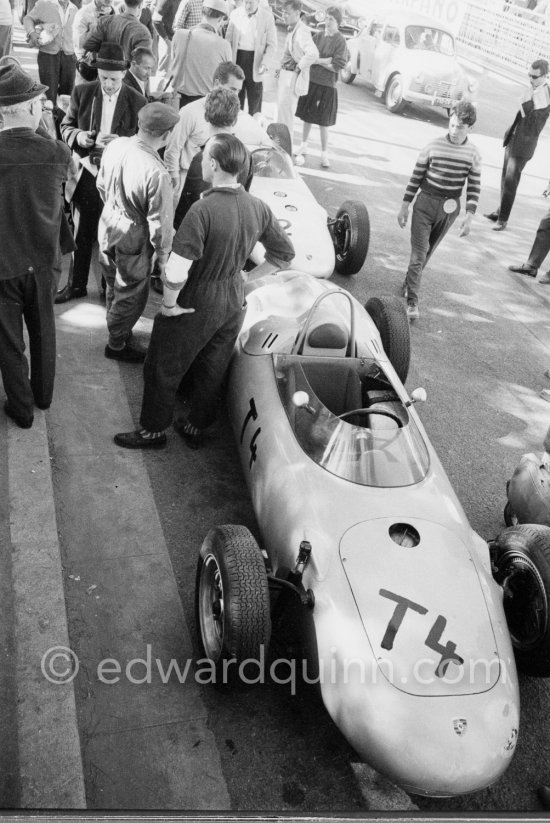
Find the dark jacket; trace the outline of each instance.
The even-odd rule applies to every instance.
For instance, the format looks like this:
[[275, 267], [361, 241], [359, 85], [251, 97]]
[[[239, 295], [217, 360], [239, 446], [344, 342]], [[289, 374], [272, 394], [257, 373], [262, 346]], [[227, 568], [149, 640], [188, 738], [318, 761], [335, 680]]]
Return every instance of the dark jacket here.
[[[143, 95], [141, 88], [137, 80], [130, 70], [128, 69], [125, 74], [123, 78], [123, 83], [130, 87], [141, 95]], [[150, 102], [152, 98], [150, 95], [145, 95], [147, 102]]]
[[[61, 131], [63, 139], [73, 150], [81, 156], [85, 156], [94, 150], [82, 148], [76, 141], [77, 133], [82, 130], [92, 130], [99, 131], [101, 120], [103, 97], [99, 80], [88, 83], [77, 84], [74, 88], [68, 110], [61, 124]], [[121, 136], [132, 136], [138, 131], [138, 112], [147, 102], [143, 96], [127, 85], [123, 83], [120, 90], [114, 112], [111, 133]]]
[[133, 50], [138, 47], [152, 48], [153, 43], [151, 34], [147, 27], [140, 22], [135, 16], [125, 13], [104, 16], [99, 18], [96, 26], [82, 45], [85, 51], [97, 52], [102, 42], [112, 42], [117, 43], [123, 48], [125, 59], [129, 61]]
[[[162, 21], [165, 31], [166, 32], [159, 31], [162, 37], [166, 33], [169, 39], [172, 39], [174, 33], [173, 26], [174, 19], [180, 3], [180, 0], [157, 0], [156, 10], [162, 17]], [[157, 23], [157, 30], [159, 27]]]
[[0, 132], [0, 234], [2, 246], [0, 257], [0, 279], [7, 279], [20, 276], [33, 271], [50, 277], [60, 254], [60, 231], [63, 213], [62, 185], [67, 178], [70, 155], [69, 149], [60, 141], [39, 135], [29, 128], [18, 128]]
[[546, 94], [548, 101], [548, 105], [542, 108], [535, 109], [532, 99], [521, 104], [521, 108], [517, 113], [514, 121], [505, 134], [503, 144], [509, 151], [512, 156], [529, 159], [533, 157], [538, 141], [539, 136], [546, 123], [550, 113], [550, 89], [546, 86]]

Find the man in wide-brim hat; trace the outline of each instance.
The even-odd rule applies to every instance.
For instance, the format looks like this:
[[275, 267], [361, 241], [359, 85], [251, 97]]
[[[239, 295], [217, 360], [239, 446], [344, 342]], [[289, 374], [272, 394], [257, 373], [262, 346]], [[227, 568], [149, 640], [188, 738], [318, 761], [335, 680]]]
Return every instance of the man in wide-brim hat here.
[[61, 124], [62, 137], [72, 150], [79, 164], [77, 178], [67, 188], [68, 196], [71, 200], [77, 248], [75, 254], [73, 271], [66, 286], [56, 295], [56, 303], [62, 303], [72, 299], [86, 296], [88, 278], [94, 242], [97, 238], [97, 231], [102, 205], [96, 186], [97, 167], [103, 148], [116, 136], [132, 136], [137, 132], [139, 111], [146, 103], [145, 98], [122, 81], [128, 65], [121, 46], [113, 43], [103, 43], [93, 63], [98, 71], [98, 79], [92, 82], [75, 85], [67, 113]]
[[[42, 104], [47, 87], [38, 83], [10, 58], [0, 60], [0, 118], [2, 125], [0, 136], [0, 233], [2, 247], [0, 258], [0, 369], [7, 400], [4, 407], [6, 413], [20, 428], [29, 428], [33, 422], [35, 406], [46, 410], [52, 401], [55, 371], [55, 320], [53, 308], [53, 298], [61, 262], [60, 231], [63, 216], [62, 185], [66, 179], [71, 153], [62, 142], [36, 133], [42, 113]], [[29, 334], [30, 378], [23, 335], [23, 318]]]

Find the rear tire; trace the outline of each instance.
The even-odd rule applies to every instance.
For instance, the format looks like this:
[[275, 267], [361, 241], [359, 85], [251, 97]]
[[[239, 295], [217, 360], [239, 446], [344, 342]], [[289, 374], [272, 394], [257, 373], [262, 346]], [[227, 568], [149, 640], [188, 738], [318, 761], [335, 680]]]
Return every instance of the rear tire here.
[[385, 105], [390, 112], [397, 114], [403, 111], [407, 103], [403, 99], [403, 82], [401, 74], [395, 74], [388, 81], [385, 92]]
[[356, 73], [353, 73], [351, 69], [351, 62], [348, 62], [345, 67], [341, 69], [340, 77], [343, 83], [349, 84], [353, 83], [356, 78]]
[[345, 201], [341, 206], [336, 215], [336, 224], [331, 232], [336, 255], [335, 268], [338, 273], [345, 275], [355, 274], [362, 268], [368, 253], [370, 238], [370, 222], [367, 207], [360, 201]]
[[493, 545], [493, 575], [504, 591], [504, 608], [517, 664], [519, 670], [529, 675], [543, 677], [550, 677], [550, 627], [549, 614], [550, 592], [550, 527], [524, 524], [509, 528], [502, 532]]
[[[271, 631], [270, 600], [266, 570], [263, 556], [253, 536], [245, 526], [225, 525], [211, 529], [201, 547], [197, 569], [195, 593], [197, 628], [200, 644], [205, 656], [215, 664], [217, 684], [235, 682], [238, 673], [243, 673], [240, 664], [245, 660], [261, 661], [266, 653]], [[259, 668], [257, 663], [253, 668], [257, 677]], [[229, 665], [223, 661], [237, 661]]]
[[401, 382], [405, 383], [408, 373], [410, 362], [410, 328], [403, 302], [398, 297], [374, 297], [369, 299], [365, 305], [366, 310], [373, 320], [379, 332], [384, 349]]

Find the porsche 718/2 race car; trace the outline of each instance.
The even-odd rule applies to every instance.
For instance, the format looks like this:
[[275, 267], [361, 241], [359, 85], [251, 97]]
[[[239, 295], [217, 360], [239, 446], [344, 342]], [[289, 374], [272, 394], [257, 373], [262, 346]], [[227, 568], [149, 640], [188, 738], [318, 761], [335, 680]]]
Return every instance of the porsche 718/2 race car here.
[[[293, 262], [295, 268], [319, 278], [329, 278], [335, 270], [344, 275], [355, 274], [360, 270], [367, 256], [370, 237], [370, 226], [367, 208], [361, 201], [347, 201], [340, 207], [335, 218], [330, 218], [325, 210], [315, 199], [309, 188], [294, 168], [290, 154], [290, 140], [287, 129], [279, 124], [272, 124], [268, 129], [268, 135], [282, 134], [282, 142], [288, 146], [288, 151], [284, 151], [279, 146], [251, 148], [254, 175], [250, 192], [268, 204], [293, 243], [296, 255]], [[252, 257], [257, 265], [264, 258], [261, 252]]]
[[[519, 726], [519, 694], [514, 652], [503, 606], [503, 591], [508, 597], [508, 614], [514, 615], [514, 588], [507, 590], [507, 546], [496, 542], [490, 546], [472, 530], [414, 408], [424, 390], [408, 394], [403, 385], [409, 367], [409, 330], [403, 303], [397, 298], [371, 298], [364, 309], [347, 291], [296, 271], [249, 282], [247, 316], [233, 356], [228, 383], [229, 412], [260, 532], [261, 548], [246, 527], [231, 525], [212, 528], [201, 547], [196, 582], [197, 625], [203, 650], [222, 676], [227, 661], [260, 660], [277, 614], [290, 605], [297, 609], [308, 660], [313, 661], [324, 703], [337, 726], [364, 760], [411, 793], [445, 796], [477, 791], [496, 780], [507, 768], [515, 749]], [[536, 658], [541, 639], [533, 629], [531, 655]]]

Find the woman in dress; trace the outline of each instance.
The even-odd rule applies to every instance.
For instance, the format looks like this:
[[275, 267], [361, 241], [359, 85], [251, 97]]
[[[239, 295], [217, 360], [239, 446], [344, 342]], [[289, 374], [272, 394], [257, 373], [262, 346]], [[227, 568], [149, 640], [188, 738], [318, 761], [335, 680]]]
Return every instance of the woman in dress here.
[[342, 21], [342, 14], [339, 8], [331, 6], [326, 10], [325, 31], [314, 33], [313, 38], [319, 52], [319, 58], [311, 65], [309, 89], [307, 95], [300, 97], [295, 114], [303, 121], [303, 140], [296, 154], [295, 165], [304, 165], [312, 124], [319, 125], [321, 142], [321, 166], [327, 169], [330, 165], [328, 154], [328, 128], [336, 123], [338, 104], [336, 85], [340, 70], [346, 65], [348, 52], [345, 39], [338, 29]]

